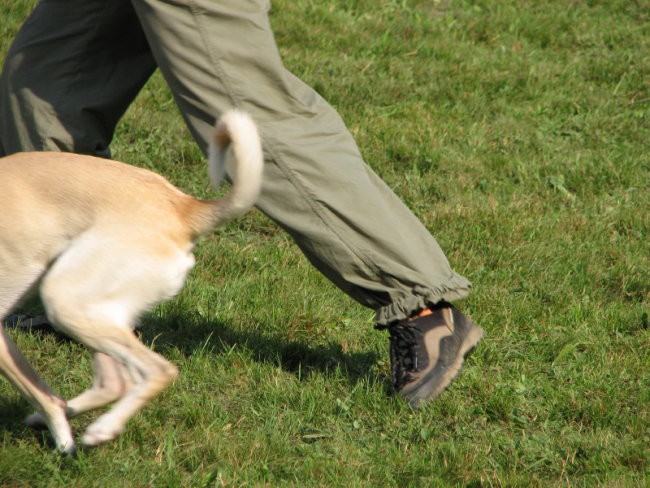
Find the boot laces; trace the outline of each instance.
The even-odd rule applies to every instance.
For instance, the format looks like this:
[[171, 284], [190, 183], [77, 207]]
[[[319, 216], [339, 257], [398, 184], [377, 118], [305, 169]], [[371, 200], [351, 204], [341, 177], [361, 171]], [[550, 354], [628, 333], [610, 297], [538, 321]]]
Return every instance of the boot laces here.
[[393, 385], [396, 389], [400, 389], [403, 385], [411, 381], [412, 377], [411, 374], [419, 371], [420, 366], [420, 362], [418, 358], [418, 354], [421, 332], [416, 328], [401, 325], [397, 325], [389, 328], [390, 336], [390, 354], [392, 369], [392, 381]]

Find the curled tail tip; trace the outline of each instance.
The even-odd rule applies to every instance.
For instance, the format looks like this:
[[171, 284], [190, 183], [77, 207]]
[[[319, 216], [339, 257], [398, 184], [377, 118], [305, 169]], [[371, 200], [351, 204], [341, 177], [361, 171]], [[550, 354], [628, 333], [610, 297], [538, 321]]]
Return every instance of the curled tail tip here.
[[227, 111], [217, 120], [212, 138], [209, 145], [209, 174], [211, 183], [214, 187], [218, 187], [224, 178], [226, 171], [226, 152], [230, 146], [245, 146], [249, 149], [259, 147], [261, 152], [261, 145], [259, 133], [257, 127], [252, 118], [248, 113], [240, 109], [231, 109]]
[[216, 125], [213, 142], [210, 147], [209, 170], [210, 179], [213, 185], [217, 186], [221, 181], [226, 171], [226, 154], [229, 146], [234, 156], [233, 165], [228, 169], [233, 185], [230, 195], [222, 203], [222, 212], [229, 219], [242, 214], [254, 205], [260, 193], [264, 161], [261, 140], [257, 127], [249, 113], [235, 109], [228, 111], [222, 115]]
[[243, 133], [254, 134], [259, 138], [257, 128], [251, 116], [245, 111], [238, 109], [231, 109], [223, 114], [216, 123], [214, 138], [214, 143], [220, 148], [225, 150], [232, 141], [233, 137], [233, 133]]

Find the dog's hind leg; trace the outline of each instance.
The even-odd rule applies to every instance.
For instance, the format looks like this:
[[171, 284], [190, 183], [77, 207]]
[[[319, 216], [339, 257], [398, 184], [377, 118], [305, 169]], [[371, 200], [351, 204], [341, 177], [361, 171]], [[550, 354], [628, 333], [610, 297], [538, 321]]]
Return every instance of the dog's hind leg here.
[[91, 325], [86, 319], [87, 310], [68, 308], [65, 316], [54, 314], [56, 326], [94, 351], [107, 355], [127, 371], [133, 383], [130, 389], [126, 391], [109, 411], [102, 415], [88, 427], [82, 439], [83, 444], [87, 446], [95, 446], [115, 438], [123, 432], [127, 421], [151, 399], [171, 383], [178, 373], [177, 368], [161, 356], [155, 353], [139, 341], [130, 328], [118, 325], [111, 318], [114, 307], [105, 314], [95, 303], [91, 310], [96, 314]]
[[100, 349], [114, 358], [127, 367], [133, 380], [133, 386], [109, 411], [101, 416], [87, 428], [82, 440], [85, 445], [93, 446], [114, 438], [122, 432], [127, 421], [150, 400], [170, 384], [178, 374], [177, 368], [161, 356], [152, 351], [139, 341], [131, 331], [116, 327], [105, 331], [100, 341], [94, 341], [91, 347]]
[[[39, 412], [47, 425], [54, 439], [57, 449], [62, 452], [73, 453], [75, 448], [70, 428], [64, 412], [65, 402], [52, 392], [48, 385], [40, 378], [3, 328], [1, 321], [20, 298], [30, 285], [18, 288], [17, 284], [20, 280], [15, 277], [10, 277], [13, 284], [10, 288], [3, 278], [0, 300], [0, 371], [29, 401]], [[30, 284], [31, 280], [24, 280]]]
[[[127, 369], [121, 364], [106, 354], [95, 352], [93, 356], [93, 365], [94, 375], [92, 387], [76, 397], [67, 401], [65, 412], [67, 417], [71, 418], [84, 412], [105, 406], [117, 400], [131, 388], [133, 382]], [[45, 418], [37, 411], [26, 418], [25, 422], [32, 427], [46, 426]]]
[[107, 405], [117, 400], [125, 394], [132, 386], [133, 382], [127, 369], [120, 363], [116, 361], [111, 357], [101, 352], [94, 352], [93, 359], [94, 378], [92, 387], [76, 397], [67, 402], [66, 412], [69, 417], [94, 409]]
[[178, 376], [176, 367], [141, 343], [132, 331], [137, 317], [155, 303], [170, 297], [179, 291], [194, 258], [171, 245], [167, 248], [159, 236], [145, 250], [141, 239], [133, 244], [125, 238], [118, 241], [110, 240], [111, 253], [105, 253], [106, 246], [102, 236], [87, 235], [57, 261], [43, 281], [41, 288], [41, 296], [49, 317], [55, 327], [88, 347], [91, 351], [109, 356], [127, 371], [133, 384], [108, 412], [102, 415], [88, 427], [83, 437], [84, 445], [94, 446], [117, 437], [123, 431], [127, 420]]

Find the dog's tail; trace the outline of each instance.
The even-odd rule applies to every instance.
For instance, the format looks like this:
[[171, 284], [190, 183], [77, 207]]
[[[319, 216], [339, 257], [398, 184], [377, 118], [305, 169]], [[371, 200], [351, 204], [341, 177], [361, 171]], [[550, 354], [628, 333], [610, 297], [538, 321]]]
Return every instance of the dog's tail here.
[[[264, 162], [260, 138], [257, 128], [250, 116], [242, 111], [232, 110], [224, 114], [218, 122], [209, 148], [208, 163], [208, 170], [211, 183], [216, 187], [220, 184], [224, 177], [227, 165], [232, 182], [232, 188], [229, 194], [221, 199], [199, 203], [203, 204], [193, 212], [192, 225], [193, 229], [197, 235], [208, 231], [226, 221], [237, 217], [247, 212], [255, 204], [261, 189]], [[228, 148], [232, 149], [234, 164], [227, 164]]]

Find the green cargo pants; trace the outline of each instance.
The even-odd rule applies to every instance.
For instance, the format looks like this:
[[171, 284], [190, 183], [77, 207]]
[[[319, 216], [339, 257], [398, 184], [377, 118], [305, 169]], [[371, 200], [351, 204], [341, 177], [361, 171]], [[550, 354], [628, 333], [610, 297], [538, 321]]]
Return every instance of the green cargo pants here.
[[216, 118], [228, 108], [236, 107], [248, 111], [259, 126], [267, 162], [263, 190], [257, 207], [284, 228], [294, 239], [311, 263], [336, 285], [360, 303], [377, 311], [377, 324], [385, 325], [442, 300], [451, 301], [467, 296], [471, 284], [452, 269], [434, 238], [409, 210], [363, 161], [356, 145], [337, 112], [316, 93], [283, 67], [268, 20], [269, 0], [42, 0], [20, 30], [5, 60], [0, 87], [0, 154], [29, 150], [58, 150], [109, 156], [109, 146], [118, 120], [155, 69], [159, 67], [191, 132], [204, 152]]

